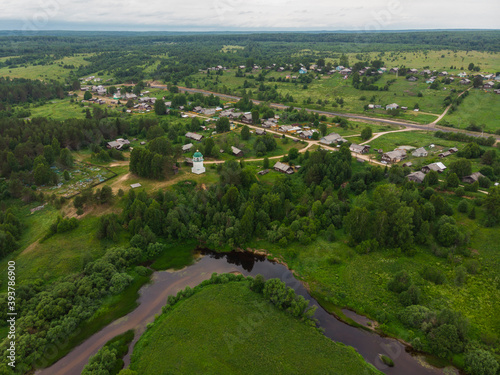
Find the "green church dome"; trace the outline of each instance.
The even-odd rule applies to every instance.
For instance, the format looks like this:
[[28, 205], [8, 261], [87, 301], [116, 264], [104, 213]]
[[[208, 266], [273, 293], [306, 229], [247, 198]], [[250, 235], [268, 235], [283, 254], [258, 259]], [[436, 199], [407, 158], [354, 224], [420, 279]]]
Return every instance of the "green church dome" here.
[[204, 156], [198, 151], [196, 151], [193, 156], [195, 158], [201, 158]]

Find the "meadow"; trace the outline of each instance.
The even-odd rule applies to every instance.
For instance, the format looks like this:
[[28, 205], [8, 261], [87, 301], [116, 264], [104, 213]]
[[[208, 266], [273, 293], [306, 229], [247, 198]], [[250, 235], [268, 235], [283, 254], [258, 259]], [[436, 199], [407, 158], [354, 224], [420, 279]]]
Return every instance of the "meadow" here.
[[6, 67], [0, 68], [0, 76], [5, 77], [15, 78], [38, 79], [43, 81], [46, 80], [51, 80], [64, 81], [69, 77], [71, 69], [67, 69], [62, 66], [67, 65], [72, 65], [76, 68], [83, 65], [89, 65], [89, 62], [83, 59], [89, 54], [75, 55], [77, 56], [65, 57], [58, 60], [54, 60], [52, 64], [48, 65], [37, 65], [29, 64], [22, 66], [18, 66], [14, 68], [10, 67]]
[[[346, 113], [363, 113], [369, 116], [374, 115], [388, 117], [385, 111], [385, 105], [395, 103], [401, 106], [409, 107], [402, 118], [419, 123], [426, 123], [434, 121], [445, 109], [444, 98], [449, 95], [451, 88], [460, 92], [465, 88], [456, 82], [448, 85], [443, 85], [437, 90], [430, 89], [424, 78], [420, 76], [418, 82], [408, 82], [406, 78], [387, 73], [375, 84], [380, 87], [385, 86], [391, 79], [396, 81], [390, 84], [388, 91], [378, 91], [360, 90], [352, 87], [352, 78], [345, 79], [337, 73], [330, 76], [324, 75], [319, 79], [315, 79], [305, 86], [297, 82], [266, 82], [271, 77], [284, 79], [288, 75], [298, 75], [288, 71], [279, 73], [274, 71], [267, 74], [265, 84], [272, 87], [277, 87], [277, 91], [283, 95], [292, 95], [296, 105], [309, 107], [314, 109]], [[203, 73], [194, 74], [193, 86], [213, 91], [223, 92], [229, 89], [233, 94], [241, 95], [245, 80], [256, 85], [254, 89], [251, 85], [247, 90], [253, 91], [253, 97], [257, 98], [258, 92], [257, 88], [259, 83], [245, 77], [235, 77], [233, 70], [225, 72], [223, 76], [214, 76], [218, 83], [211, 79], [206, 80], [207, 76]], [[383, 109], [369, 110], [365, 111], [364, 107], [369, 104], [383, 105]], [[336, 98], [342, 98], [345, 103], [341, 106], [336, 103]], [[420, 112], [412, 112], [416, 103], [420, 107]], [[318, 105], [319, 101], [329, 100], [327, 105]], [[256, 78], [261, 71], [252, 73]], [[419, 92], [422, 96], [418, 97]]]
[[[275, 308], [259, 294], [251, 291], [246, 282], [229, 282], [231, 283], [205, 286], [202, 290], [176, 304], [172, 311], [162, 314], [144, 334], [134, 348], [130, 368], [140, 374], [166, 373], [173, 374], [201, 373], [206, 374], [232, 374], [236, 372], [242, 374], [341, 374], [380, 373], [366, 363], [354, 349], [332, 341], [311, 327]], [[253, 324], [248, 335], [242, 333], [244, 322], [255, 318], [256, 313], [259, 317], [258, 324]], [[259, 315], [256, 305], [266, 311]]]
[[455, 128], [464, 129], [472, 124], [477, 126], [483, 131], [487, 133], [495, 133], [500, 131], [500, 95], [494, 93], [490, 90], [486, 91], [482, 89], [475, 89], [470, 91], [469, 95], [455, 111], [446, 115], [440, 122], [440, 124], [450, 124]]
[[[357, 53], [346, 53], [351, 64], [360, 61], [355, 57], [360, 54], [364, 60], [371, 61], [378, 59], [383, 60], [388, 68], [395, 66], [405, 66], [408, 68], [423, 69], [427, 67], [438, 70], [445, 70], [452, 73], [458, 73], [462, 71], [466, 71], [470, 62], [481, 67], [481, 72], [485, 72], [494, 73], [500, 70], [500, 59], [499, 53], [495, 52], [452, 50], [447, 49], [445, 50], [425, 50], [408, 52], [404, 51], [377, 52]], [[329, 58], [325, 60], [331, 62], [338, 61], [338, 58]], [[453, 65], [457, 69], [450, 69]]]

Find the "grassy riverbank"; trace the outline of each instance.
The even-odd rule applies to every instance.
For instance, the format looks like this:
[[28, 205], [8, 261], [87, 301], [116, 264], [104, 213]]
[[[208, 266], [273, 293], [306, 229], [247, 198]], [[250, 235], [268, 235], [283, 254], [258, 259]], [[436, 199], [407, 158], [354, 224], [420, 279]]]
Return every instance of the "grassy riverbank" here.
[[173, 310], [162, 315], [142, 337], [135, 347], [130, 368], [140, 374], [158, 373], [181, 374], [192, 373], [215, 374], [270, 374], [375, 374], [379, 372], [367, 364], [353, 349], [332, 341], [311, 327], [275, 308], [260, 295], [250, 290], [246, 282], [226, 284], [210, 285], [175, 306]]

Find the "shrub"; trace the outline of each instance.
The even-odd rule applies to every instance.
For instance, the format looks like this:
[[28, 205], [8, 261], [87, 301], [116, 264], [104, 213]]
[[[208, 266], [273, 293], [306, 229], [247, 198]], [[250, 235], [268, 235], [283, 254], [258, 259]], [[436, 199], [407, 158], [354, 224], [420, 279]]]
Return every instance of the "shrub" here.
[[399, 299], [402, 305], [407, 306], [414, 305], [418, 305], [420, 301], [421, 292], [419, 288], [413, 284], [406, 290], [408, 291], [404, 291], [399, 295]]
[[255, 292], [259, 293], [263, 293], [263, 290], [265, 285], [265, 281], [264, 277], [260, 274], [258, 274], [252, 280], [250, 284], [250, 289]]
[[419, 328], [424, 322], [429, 320], [433, 314], [431, 310], [424, 306], [418, 305], [410, 305], [403, 310], [400, 314], [399, 317], [403, 324], [410, 327], [415, 328]]
[[474, 375], [495, 375], [499, 369], [499, 365], [492, 354], [486, 350], [480, 349], [473, 349], [475, 350], [468, 351], [465, 356], [465, 363], [467, 371]]
[[446, 280], [446, 279], [442, 271], [436, 268], [435, 268], [427, 266], [422, 270], [422, 277], [427, 280], [432, 282], [437, 285], [439, 285], [443, 284]]
[[463, 199], [459, 202], [459, 203], [457, 207], [458, 211], [463, 213], [467, 213], [469, 204], [468, 206], [467, 200]]
[[465, 194], [465, 189], [463, 187], [459, 187], [455, 189], [455, 194], [460, 197], [464, 196]]
[[465, 261], [465, 267], [468, 273], [471, 274], [477, 274], [479, 271], [479, 262], [476, 260], [472, 259]]
[[465, 283], [466, 282], [467, 274], [465, 267], [461, 266], [457, 268], [455, 274], [455, 283], [458, 287], [462, 287]]
[[388, 289], [393, 292], [398, 293], [400, 293], [407, 290], [410, 286], [411, 281], [410, 277], [407, 272], [403, 270], [403, 271], [398, 272], [394, 277], [388, 284]]

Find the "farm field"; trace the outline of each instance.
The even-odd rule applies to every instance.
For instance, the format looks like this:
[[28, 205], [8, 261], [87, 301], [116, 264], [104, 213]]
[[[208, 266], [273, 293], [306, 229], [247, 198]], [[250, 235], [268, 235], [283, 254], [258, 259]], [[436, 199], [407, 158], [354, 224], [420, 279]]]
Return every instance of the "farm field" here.
[[[173, 310], [160, 316], [141, 338], [134, 348], [130, 369], [142, 374], [151, 373], [185, 374], [190, 373], [219, 374], [232, 374], [236, 372], [243, 374], [339, 374], [378, 374], [379, 372], [364, 362], [360, 355], [350, 348], [332, 341], [310, 327], [270, 305], [262, 296], [250, 290], [246, 282], [233, 282], [226, 284], [207, 286], [192, 296], [178, 303]], [[255, 304], [262, 305], [267, 313], [260, 315], [261, 323], [253, 326], [253, 333], [241, 343], [237, 336], [241, 321], [245, 321], [256, 312]], [[237, 340], [231, 341], [234, 336]]]

